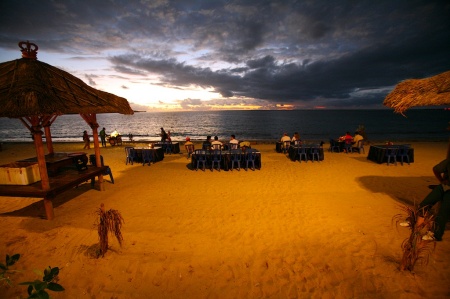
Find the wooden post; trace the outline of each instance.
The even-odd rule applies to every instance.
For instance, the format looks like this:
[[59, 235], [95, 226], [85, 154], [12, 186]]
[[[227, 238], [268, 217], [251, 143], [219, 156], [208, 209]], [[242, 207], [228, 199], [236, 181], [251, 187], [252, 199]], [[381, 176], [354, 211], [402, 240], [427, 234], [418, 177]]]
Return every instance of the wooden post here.
[[53, 198], [47, 198], [47, 197], [43, 199], [45, 211], [46, 212], [46, 216], [47, 220], [53, 220], [54, 218], [54, 213], [52, 201]]
[[48, 125], [44, 126], [45, 135], [46, 139], [46, 143], [49, 154], [53, 154], [54, 152], [52, 141], [50, 129], [50, 127], [51, 126]]

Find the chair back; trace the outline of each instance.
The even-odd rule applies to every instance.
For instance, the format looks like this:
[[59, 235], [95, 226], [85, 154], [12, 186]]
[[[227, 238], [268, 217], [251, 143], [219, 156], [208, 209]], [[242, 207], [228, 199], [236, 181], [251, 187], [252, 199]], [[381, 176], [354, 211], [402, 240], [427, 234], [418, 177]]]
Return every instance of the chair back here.
[[[96, 158], [95, 154], [91, 154], [90, 156], [89, 154], [89, 160], [90, 164], [96, 167], [97, 166], [96, 163]], [[101, 155], [100, 154], [101, 166], [104, 166], [103, 156]]]
[[238, 149], [238, 144], [236, 143], [229, 143], [228, 146], [230, 150], [233, 150]]
[[216, 150], [221, 150], [221, 145], [219, 144], [213, 144], [211, 147], [211, 149]]
[[134, 160], [136, 157], [136, 152], [134, 148], [135, 147], [130, 147], [126, 146], [125, 148], [126, 158], [126, 164], [130, 163], [133, 164]]

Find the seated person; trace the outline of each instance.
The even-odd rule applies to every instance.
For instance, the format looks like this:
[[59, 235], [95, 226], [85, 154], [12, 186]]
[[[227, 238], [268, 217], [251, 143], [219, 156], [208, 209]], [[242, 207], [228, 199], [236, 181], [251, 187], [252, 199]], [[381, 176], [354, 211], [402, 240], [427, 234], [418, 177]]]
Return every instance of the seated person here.
[[301, 144], [301, 141], [300, 136], [298, 132], [295, 132], [293, 137], [291, 141], [291, 143], [295, 144], [296, 145]]
[[238, 148], [239, 145], [239, 141], [236, 139], [234, 134], [232, 134], [229, 142], [232, 145], [236, 145], [236, 146], [232, 148]]
[[214, 140], [211, 144], [211, 148], [214, 149], [222, 149], [223, 143], [218, 140], [218, 136], [216, 136], [215, 135]]
[[203, 142], [202, 147], [203, 150], [209, 150], [211, 147], [211, 136], [208, 135], [206, 141]]
[[358, 131], [356, 133], [355, 131], [355, 136], [353, 138], [353, 142], [355, 145], [356, 146], [358, 145], [358, 141], [360, 141], [364, 139], [362, 135], [360, 135]]
[[242, 141], [241, 143], [240, 141], [240, 145], [239, 143], [241, 149], [245, 150], [247, 148], [251, 148], [251, 143], [248, 141]]
[[347, 133], [343, 136], [339, 137], [339, 141], [343, 141], [347, 144], [352, 144], [353, 142], [353, 138], [349, 132], [345, 132]]
[[285, 141], [291, 141], [291, 140], [287, 133], [284, 133], [280, 140], [283, 144]]

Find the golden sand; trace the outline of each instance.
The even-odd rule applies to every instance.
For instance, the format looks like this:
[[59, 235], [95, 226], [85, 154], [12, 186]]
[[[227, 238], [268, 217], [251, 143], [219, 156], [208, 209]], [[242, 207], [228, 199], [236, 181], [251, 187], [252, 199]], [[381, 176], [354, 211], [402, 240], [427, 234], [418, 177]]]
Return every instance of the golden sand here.
[[[66, 290], [61, 293], [49, 292], [53, 298], [403, 298], [450, 298], [450, 232], [444, 234], [443, 241], [438, 243], [427, 264], [417, 264], [414, 273], [397, 270], [402, 256], [401, 244], [410, 231], [392, 223], [392, 217], [400, 212], [398, 204], [419, 202], [429, 192], [428, 185], [437, 183], [430, 168], [446, 156], [447, 142], [413, 143], [415, 150], [415, 163], [394, 166], [367, 161], [368, 145], [365, 154], [326, 153], [323, 162], [292, 162], [284, 154], [276, 153], [274, 144], [254, 144], [262, 153], [262, 169], [254, 171], [191, 171], [185, 153], [166, 155], [163, 161], [147, 166], [141, 164], [125, 165], [124, 147], [101, 148], [101, 153], [113, 172], [116, 184], [111, 184], [105, 175], [106, 192], [90, 189], [89, 182], [58, 196], [54, 201], [55, 217], [53, 221], [44, 220], [45, 211], [41, 199], [1, 197], [0, 258], [20, 252], [21, 258], [13, 268], [22, 271], [11, 276], [15, 287], [0, 290], [1, 298], [14, 298], [26, 295], [26, 286], [17, 286], [18, 282], [39, 279], [31, 270], [59, 266], [59, 282]], [[122, 231], [124, 242], [122, 249], [114, 238], [110, 236], [110, 249], [102, 259], [92, 257], [99, 243], [95, 226], [96, 212], [102, 202], [109, 209], [118, 209], [125, 221]], [[1, 165], [36, 155], [32, 144], [6, 144], [0, 154]], [[55, 152], [81, 151], [84, 145], [72, 143], [55, 143]]]

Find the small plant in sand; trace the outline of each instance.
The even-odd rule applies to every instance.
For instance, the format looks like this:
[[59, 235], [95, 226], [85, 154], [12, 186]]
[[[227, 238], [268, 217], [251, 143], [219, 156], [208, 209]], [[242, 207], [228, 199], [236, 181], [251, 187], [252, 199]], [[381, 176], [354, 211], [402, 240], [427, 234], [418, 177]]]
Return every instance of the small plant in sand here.
[[114, 235], [119, 243], [120, 246], [122, 246], [123, 236], [122, 238], [121, 228], [124, 221], [120, 213], [116, 210], [111, 209], [106, 211], [103, 202], [100, 208], [96, 211], [99, 217], [97, 226], [98, 228], [98, 232], [100, 244], [99, 254], [97, 255], [103, 257], [108, 249], [108, 234], [110, 233]]
[[27, 290], [29, 297], [27, 298], [38, 298], [45, 299], [49, 298], [49, 294], [46, 291], [47, 289], [52, 291], [59, 292], [64, 291], [64, 288], [59, 284], [54, 281], [58, 281], [59, 268], [57, 267], [52, 268], [50, 267], [45, 268], [43, 273], [39, 271], [34, 272], [43, 276], [42, 280], [35, 280], [31, 282], [23, 282], [19, 285], [29, 285]]
[[15, 270], [11, 270], [10, 267], [14, 265], [19, 259], [20, 258], [20, 254], [16, 254], [11, 256], [7, 255], [6, 254], [5, 263], [6, 264], [0, 263], [0, 281], [1, 285], [5, 285], [11, 286], [12, 284], [10, 279], [10, 275], [20, 271]]
[[[57, 292], [64, 291], [64, 288], [59, 284], [54, 281], [58, 281], [59, 267], [51, 268], [50, 266], [44, 270], [44, 273], [36, 270], [34, 272], [38, 274], [43, 276], [43, 280], [35, 280], [31, 282], [23, 282], [18, 285], [29, 285], [27, 290], [29, 297], [27, 298], [39, 298], [46, 299], [50, 297], [46, 290], [49, 290]], [[7, 284], [8, 286], [12, 286], [12, 284], [9, 275], [20, 272], [16, 270], [12, 270], [8, 267], [10, 267], [16, 263], [20, 259], [20, 254], [16, 254], [11, 256], [6, 255], [6, 263], [4, 264], [0, 263], [0, 281]]]
[[422, 240], [423, 236], [427, 235], [429, 231], [433, 231], [434, 225], [434, 216], [426, 207], [419, 209], [416, 207], [411, 207], [404, 205], [400, 206], [400, 208], [404, 213], [395, 215], [393, 218], [397, 226], [405, 220], [411, 232], [409, 237], [403, 241], [401, 247], [403, 252], [403, 256], [400, 265], [400, 270], [406, 270], [413, 271], [415, 265], [418, 260], [422, 260], [424, 264], [428, 263], [430, 253], [433, 251], [436, 245], [434, 239], [428, 240]]

